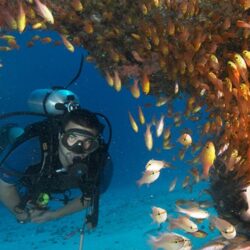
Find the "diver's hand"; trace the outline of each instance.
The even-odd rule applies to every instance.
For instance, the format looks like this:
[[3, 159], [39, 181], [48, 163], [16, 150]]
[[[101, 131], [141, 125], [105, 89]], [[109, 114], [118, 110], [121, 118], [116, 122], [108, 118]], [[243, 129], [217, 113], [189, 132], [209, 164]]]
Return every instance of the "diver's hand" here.
[[29, 211], [27, 211], [17, 206], [13, 209], [15, 210], [13, 211], [15, 215], [17, 222], [18, 222], [22, 224], [30, 222], [30, 216]]
[[30, 214], [31, 222], [38, 223], [42, 223], [50, 221], [56, 219], [56, 212], [47, 210], [46, 211], [42, 210], [34, 210], [30, 211]]
[[22, 224], [30, 222], [30, 214], [28, 212], [24, 211], [21, 213], [16, 214], [16, 220], [20, 223]]

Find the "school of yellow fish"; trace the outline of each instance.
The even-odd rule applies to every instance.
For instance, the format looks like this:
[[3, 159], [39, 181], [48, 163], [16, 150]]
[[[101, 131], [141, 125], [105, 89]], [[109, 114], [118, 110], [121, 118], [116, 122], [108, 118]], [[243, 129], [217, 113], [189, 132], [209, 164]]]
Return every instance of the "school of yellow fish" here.
[[[182, 125], [182, 118], [198, 121], [204, 105], [209, 115], [209, 119], [200, 130], [200, 136], [210, 135], [209, 140], [203, 145], [193, 143], [192, 136], [188, 131], [179, 135], [178, 142], [183, 145], [178, 158], [183, 159], [187, 149], [192, 147], [193, 152], [200, 152], [192, 162], [202, 164], [202, 176], [195, 166], [189, 170], [196, 183], [202, 179], [208, 179], [210, 170], [217, 156], [222, 157], [229, 171], [235, 170], [243, 182], [248, 183], [250, 179], [250, 90], [248, 70], [250, 66], [250, 16], [250, 0], [181, 0], [140, 0], [136, 1], [126, 0], [118, 1], [110, 0], [86, 1], [74, 0], [0, 0], [0, 51], [8, 51], [19, 49], [18, 40], [9, 32], [17, 30], [21, 34], [29, 27], [35, 30], [54, 30], [60, 34], [61, 40], [55, 41], [49, 37], [42, 37], [42, 33], [35, 35], [27, 43], [27, 47], [33, 47], [37, 41], [47, 44], [64, 45], [70, 52], [74, 52], [76, 46], [83, 46], [89, 53], [87, 60], [94, 63], [106, 78], [109, 85], [119, 92], [124, 86], [130, 90], [134, 98], [139, 98], [141, 93], [155, 96], [157, 100], [155, 106], [160, 107], [164, 105], [170, 110], [169, 106], [176, 97], [187, 97], [186, 106], [183, 113], [169, 113], [161, 116], [159, 120], [146, 121], [142, 107], [138, 106], [138, 119], [140, 124], [145, 126], [144, 138], [146, 147], [150, 152], [154, 147], [154, 138], [152, 130], [155, 126], [156, 137], [163, 137], [163, 150], [172, 149], [171, 128], [164, 126], [167, 116], [173, 118], [175, 127]], [[205, 233], [199, 230], [197, 225], [188, 218], [207, 219], [209, 214], [201, 208], [200, 204], [183, 207], [177, 204], [176, 210], [186, 216], [170, 219], [169, 228], [180, 228], [199, 237], [203, 237]], [[150, 242], [155, 248], [191, 250], [191, 243], [186, 237], [173, 233], [167, 233], [157, 237], [151, 237]], [[162, 170], [172, 166], [167, 161], [151, 159], [147, 164], [142, 176], [137, 182], [138, 186], [150, 184], [158, 179]], [[218, 240], [203, 249], [221, 249], [226, 245], [225, 241], [237, 238], [235, 228], [229, 223], [217, 217], [211, 217], [210, 221], [221, 233], [225, 240]], [[153, 206], [151, 217], [158, 225], [167, 221], [167, 210]], [[128, 115], [133, 131], [138, 132], [140, 128], [133, 114], [129, 110]], [[174, 190], [177, 182], [177, 177], [171, 181], [169, 188], [170, 193]], [[190, 175], [182, 183], [183, 188], [190, 187]]]

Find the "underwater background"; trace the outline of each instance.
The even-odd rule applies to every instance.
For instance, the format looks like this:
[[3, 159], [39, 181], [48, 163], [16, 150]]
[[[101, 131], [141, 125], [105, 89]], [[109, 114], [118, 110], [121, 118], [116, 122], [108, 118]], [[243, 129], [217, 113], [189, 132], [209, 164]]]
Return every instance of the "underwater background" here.
[[[192, 122], [184, 120], [180, 127], [175, 127], [171, 118], [165, 118], [165, 127], [171, 127], [171, 142], [174, 147], [170, 150], [160, 150], [162, 143], [162, 138], [156, 138], [154, 128], [152, 127], [154, 142], [153, 150], [149, 152], [144, 143], [145, 125], [140, 125], [137, 135], [131, 128], [128, 117], [128, 110], [137, 118], [137, 108], [141, 106], [148, 123], [155, 117], [158, 121], [161, 115], [167, 113], [166, 106], [155, 107], [156, 99], [151, 96], [141, 95], [139, 99], [135, 99], [125, 87], [119, 93], [109, 86], [94, 64], [85, 62], [80, 78], [69, 88], [79, 96], [82, 107], [105, 114], [109, 119], [112, 125], [113, 135], [110, 151], [114, 165], [114, 173], [110, 187], [101, 197], [99, 223], [97, 228], [92, 233], [85, 233], [83, 250], [133, 250], [152, 249], [148, 242], [150, 234], [156, 236], [160, 233], [168, 230], [168, 221], [162, 225], [162, 229], [158, 230], [158, 225], [153, 223], [150, 215], [152, 206], [157, 206], [166, 209], [169, 216], [176, 217], [175, 201], [179, 199], [210, 200], [210, 196], [200, 191], [208, 187], [207, 181], [202, 181], [188, 189], [182, 189], [182, 182], [189, 173], [191, 167], [186, 161], [195, 158], [188, 149], [183, 160], [179, 160], [178, 155], [181, 146], [177, 139], [185, 129], [191, 130], [193, 139], [196, 144], [199, 140], [196, 130], [207, 120], [207, 115], [203, 110], [201, 120]], [[24, 111], [28, 110], [27, 102], [29, 95], [33, 90], [41, 88], [49, 88], [53, 86], [65, 86], [75, 75], [79, 67], [81, 55], [88, 55], [84, 49], [75, 47], [75, 53], [71, 53], [63, 46], [57, 46], [50, 44], [45, 45], [38, 41], [33, 48], [27, 48], [25, 43], [36, 34], [45, 37], [49, 36], [53, 39], [60, 39], [57, 33], [37, 32], [28, 29], [21, 35], [13, 33], [18, 41], [20, 49], [0, 54], [0, 59], [3, 66], [0, 70], [0, 114], [16, 111]], [[84, 211], [55, 221], [42, 224], [18, 224], [13, 216], [1, 205], [0, 210], [0, 250], [7, 250], [24, 249], [28, 250], [37, 249], [59, 250], [68, 249], [72, 250], [79, 249], [80, 231], [84, 218]], [[171, 163], [173, 167], [162, 170], [159, 179], [148, 187], [144, 185], [139, 188], [135, 183], [141, 176], [146, 164], [151, 159], [164, 160]], [[172, 230], [191, 239], [194, 249], [198, 249], [212, 238], [218, 235], [218, 231], [211, 232], [207, 220], [198, 225], [200, 229], [205, 231], [209, 234], [204, 238], [196, 238], [179, 230]], [[16, 117], [2, 121], [0, 123], [14, 122], [23, 125], [38, 119], [34, 117]], [[184, 113], [186, 96], [180, 96], [175, 102], [173, 108], [175, 112]], [[176, 188], [172, 193], [168, 191], [170, 183], [176, 177], [178, 178]], [[210, 213], [215, 214], [214, 209], [207, 209]], [[51, 207], [59, 205], [52, 202]], [[201, 165], [197, 166], [201, 171]]]

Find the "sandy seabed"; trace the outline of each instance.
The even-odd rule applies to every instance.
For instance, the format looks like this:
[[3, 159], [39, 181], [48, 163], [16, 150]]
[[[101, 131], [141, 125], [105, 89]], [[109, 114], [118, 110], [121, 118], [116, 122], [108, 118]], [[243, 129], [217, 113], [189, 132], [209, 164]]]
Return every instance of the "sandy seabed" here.
[[[148, 243], [149, 235], [157, 236], [159, 233], [167, 230], [168, 223], [164, 223], [162, 230], [158, 230], [158, 226], [152, 222], [150, 215], [152, 206], [158, 206], [167, 210], [169, 216], [176, 217], [175, 206], [174, 202], [179, 199], [190, 199], [199, 197], [199, 191], [207, 185], [204, 183], [200, 183], [194, 188], [192, 192], [177, 187], [172, 194], [168, 192], [167, 184], [165, 187], [161, 184], [153, 184], [149, 187], [144, 186], [139, 188], [135, 185], [127, 188], [111, 189], [102, 195], [100, 203], [100, 213], [99, 224], [96, 230], [90, 233], [85, 232], [83, 250], [141, 250], [152, 249]], [[17, 223], [11, 215], [1, 206], [0, 239], [1, 250], [15, 250], [19, 249], [32, 250], [38, 249], [55, 250], [79, 250], [80, 234], [79, 230], [81, 229], [84, 214], [82, 212], [63, 218], [59, 220], [38, 225], [34, 224], [28, 224], [22, 225]], [[208, 228], [208, 221], [205, 221], [198, 225], [200, 229], [209, 233], [206, 238], [200, 239], [184, 233], [180, 230], [175, 230], [174, 232], [180, 233], [191, 239], [194, 250], [198, 249], [210, 240], [218, 235], [218, 231], [211, 232]], [[203, 195], [199, 200], [209, 199], [209, 195]], [[211, 214], [216, 212], [212, 209], [208, 209]]]

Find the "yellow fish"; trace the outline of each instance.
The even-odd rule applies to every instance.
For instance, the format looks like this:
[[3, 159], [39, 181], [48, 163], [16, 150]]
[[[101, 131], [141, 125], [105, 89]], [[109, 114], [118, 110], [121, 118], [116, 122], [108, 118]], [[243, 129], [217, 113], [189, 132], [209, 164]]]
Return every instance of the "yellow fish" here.
[[248, 67], [250, 67], [250, 51], [246, 50], [243, 50], [242, 54], [245, 61]]
[[110, 87], [112, 87], [114, 84], [114, 80], [110, 73], [107, 71], [105, 71], [106, 79], [107, 82]]
[[138, 130], [138, 126], [133, 117], [131, 113], [129, 112], [128, 112], [130, 123], [133, 130], [137, 133], [139, 129]]
[[150, 82], [148, 78], [147, 74], [143, 74], [142, 82], [141, 83], [142, 87], [142, 91], [147, 95], [150, 91]]
[[61, 36], [63, 43], [67, 49], [71, 52], [74, 52], [74, 47], [68, 40], [65, 35], [61, 35]]
[[147, 124], [146, 127], [146, 131], [144, 135], [145, 144], [147, 148], [149, 151], [152, 150], [153, 146], [153, 137], [151, 131], [151, 126], [152, 126], [151, 124]]
[[247, 66], [245, 61], [241, 56], [241, 55], [236, 53], [235, 55], [234, 53], [234, 58], [233, 58], [239, 72], [241, 76], [245, 83], [249, 82], [248, 81], [248, 71]]
[[138, 79], [134, 79], [134, 81], [131, 87], [130, 88], [131, 94], [132, 94], [135, 99], [136, 97], [136, 99], [140, 97], [140, 90], [138, 84]]
[[206, 178], [208, 178], [210, 169], [213, 165], [214, 161], [216, 158], [215, 146], [214, 146], [213, 142], [209, 141], [205, 144], [205, 145], [200, 155], [200, 160], [202, 164], [203, 168], [203, 176]]
[[142, 125], [145, 123], [145, 118], [141, 107], [139, 106], [138, 108], [139, 120]]
[[23, 8], [22, 3], [23, 2], [19, 1], [19, 11], [17, 20], [17, 24], [19, 33], [22, 33], [24, 30], [26, 26], [26, 18], [25, 13]]
[[54, 20], [53, 16], [51, 12], [46, 5], [43, 4], [39, 1], [41, 0], [34, 0], [35, 4], [36, 2], [38, 12], [41, 17], [42, 17], [48, 22], [52, 24], [54, 24]]
[[119, 74], [117, 70], [115, 70], [114, 73], [114, 87], [117, 92], [119, 92], [121, 90], [122, 86], [121, 80]]

